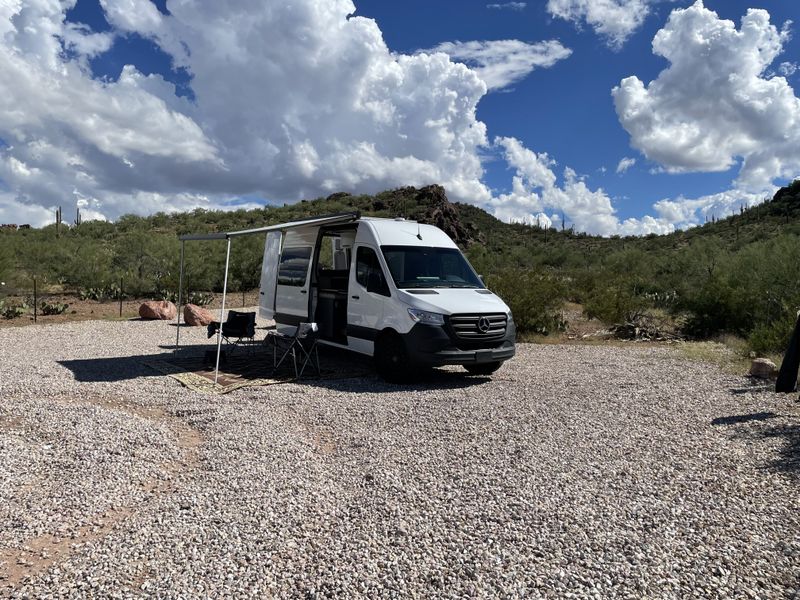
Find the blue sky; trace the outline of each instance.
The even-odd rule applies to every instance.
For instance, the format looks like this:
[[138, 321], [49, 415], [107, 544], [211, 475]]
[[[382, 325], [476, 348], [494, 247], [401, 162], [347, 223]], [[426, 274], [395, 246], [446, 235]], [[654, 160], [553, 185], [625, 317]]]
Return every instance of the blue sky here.
[[[659, 166], [647, 160], [630, 145], [630, 137], [618, 121], [610, 91], [626, 76], [636, 75], [646, 83], [654, 79], [669, 63], [652, 52], [652, 39], [674, 8], [692, 5], [693, 1], [665, 2], [655, 5], [642, 27], [635, 32], [620, 49], [612, 49], [587, 25], [577, 28], [571, 22], [549, 16], [544, 1], [527, 2], [523, 9], [487, 9], [487, 1], [433, 2], [422, 0], [409, 0], [399, 3], [376, 0], [356, 2], [359, 14], [376, 19], [390, 49], [399, 52], [413, 52], [420, 48], [432, 48], [444, 40], [517, 39], [532, 42], [555, 38], [574, 51], [572, 55], [552, 68], [536, 70], [509, 90], [489, 94], [478, 104], [478, 117], [487, 124], [494, 135], [517, 137], [539, 152], [546, 152], [562, 165], [568, 165], [588, 177], [593, 185], [603, 187], [614, 200], [622, 218], [642, 216], [657, 200], [682, 196], [695, 198], [728, 190], [738, 171], [736, 167], [722, 173], [650, 173]], [[790, 1], [705, 0], [705, 6], [737, 24], [750, 7], [769, 10], [773, 22], [779, 26], [788, 20], [800, 21], [800, 5]], [[508, 166], [501, 161], [487, 162], [485, 180], [494, 189], [506, 192], [508, 185]], [[795, 32], [778, 61], [800, 61], [800, 36]], [[625, 157], [637, 158], [637, 163], [621, 176], [615, 172], [618, 161]], [[800, 78], [799, 70], [788, 80], [797, 88]]]
[[81, 206], [85, 217], [113, 219], [123, 214], [278, 203], [340, 191], [369, 193], [403, 185], [445, 184], [451, 199], [478, 204], [504, 220], [568, 222], [578, 229], [603, 234], [660, 233], [697, 224], [757, 202], [800, 173], [800, 101], [795, 92], [800, 81], [800, 41], [796, 29], [800, 8], [784, 0], [554, 0], [527, 2], [336, 0], [297, 0], [293, 3], [171, 0], [77, 0], [55, 8], [42, 0], [0, 14], [0, 29], [6, 33], [0, 54], [1, 83], [11, 109], [0, 112], [0, 220], [44, 224], [55, 206]]

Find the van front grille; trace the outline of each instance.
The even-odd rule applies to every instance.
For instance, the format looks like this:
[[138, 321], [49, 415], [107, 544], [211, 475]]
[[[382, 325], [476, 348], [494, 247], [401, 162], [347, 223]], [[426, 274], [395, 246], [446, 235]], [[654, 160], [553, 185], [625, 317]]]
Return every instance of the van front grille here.
[[472, 342], [493, 341], [504, 338], [506, 334], [507, 322], [507, 315], [504, 313], [492, 313], [490, 314], [457, 314], [449, 316], [449, 323], [454, 333], [458, 339]]

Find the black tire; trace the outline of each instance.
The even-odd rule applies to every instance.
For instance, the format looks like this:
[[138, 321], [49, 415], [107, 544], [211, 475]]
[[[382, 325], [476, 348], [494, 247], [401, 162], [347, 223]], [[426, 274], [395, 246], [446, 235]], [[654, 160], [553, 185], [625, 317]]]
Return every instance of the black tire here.
[[502, 362], [498, 361], [496, 362], [492, 362], [477, 364], [464, 365], [464, 368], [472, 375], [490, 375], [497, 371], [501, 366]]
[[403, 341], [397, 334], [388, 333], [383, 335], [376, 341], [375, 348], [374, 358], [376, 370], [381, 377], [386, 381], [392, 383], [401, 383], [409, 381], [412, 375], [410, 359], [407, 350]]

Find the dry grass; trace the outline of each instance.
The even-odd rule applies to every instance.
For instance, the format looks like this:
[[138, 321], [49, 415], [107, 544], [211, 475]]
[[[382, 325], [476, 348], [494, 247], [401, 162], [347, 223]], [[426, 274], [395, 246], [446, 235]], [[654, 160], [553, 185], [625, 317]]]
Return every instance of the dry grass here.
[[[739, 375], [748, 374], [752, 358], [749, 354], [746, 341], [735, 336], [727, 335], [711, 341], [686, 342], [678, 346], [677, 350], [683, 357], [688, 359], [717, 365], [724, 371], [733, 374]], [[763, 357], [773, 361], [776, 365], [780, 366], [783, 356], [779, 354], [770, 354]]]

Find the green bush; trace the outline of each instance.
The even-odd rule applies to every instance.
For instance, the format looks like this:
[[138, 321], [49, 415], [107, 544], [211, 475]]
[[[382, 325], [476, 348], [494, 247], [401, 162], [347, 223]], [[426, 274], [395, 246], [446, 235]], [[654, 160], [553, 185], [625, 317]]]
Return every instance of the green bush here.
[[78, 297], [82, 300], [93, 300], [101, 302], [107, 300], [117, 300], [127, 295], [122, 292], [118, 283], [113, 283], [107, 286], [89, 287], [78, 290]]
[[566, 288], [563, 282], [550, 273], [538, 273], [524, 269], [507, 269], [496, 273], [487, 277], [487, 286], [504, 300], [511, 310], [518, 333], [537, 333], [546, 335], [566, 327], [560, 311], [566, 296]]
[[757, 325], [753, 330], [748, 337], [748, 344], [751, 350], [760, 355], [772, 353], [782, 353], [787, 349], [791, 336], [795, 326], [797, 317], [789, 312], [780, 318], [770, 323], [766, 324]]
[[589, 318], [595, 318], [605, 323], [612, 324], [626, 323], [635, 321], [637, 316], [647, 308], [650, 304], [646, 297], [634, 294], [626, 285], [618, 284], [597, 289], [590, 293], [584, 303], [584, 311]]
[[208, 305], [212, 303], [214, 297], [212, 293], [202, 292], [191, 292], [188, 297], [188, 303], [193, 304], [199, 306], [204, 306]]
[[6, 319], [13, 319], [22, 316], [28, 312], [28, 307], [26, 303], [22, 302], [8, 302], [4, 300], [0, 300], [0, 316]]
[[100, 301], [105, 299], [104, 289], [102, 288], [89, 287], [78, 290], [78, 296], [80, 300], [91, 300]]
[[63, 314], [69, 308], [69, 304], [65, 303], [43, 301], [40, 306], [40, 311], [42, 315], [46, 316]]
[[679, 307], [688, 313], [687, 332], [696, 337], [708, 337], [724, 333], [730, 333], [747, 338], [756, 352], [783, 351], [794, 324], [796, 311], [800, 306], [800, 244], [795, 236], [781, 235], [766, 241], [754, 242], [733, 255], [706, 253], [701, 257], [705, 268], [693, 273], [690, 268], [686, 274], [687, 284]]
[[162, 289], [155, 292], [154, 297], [158, 299], [175, 303], [177, 302], [177, 292], [165, 289]]

